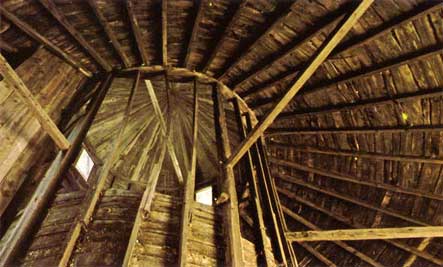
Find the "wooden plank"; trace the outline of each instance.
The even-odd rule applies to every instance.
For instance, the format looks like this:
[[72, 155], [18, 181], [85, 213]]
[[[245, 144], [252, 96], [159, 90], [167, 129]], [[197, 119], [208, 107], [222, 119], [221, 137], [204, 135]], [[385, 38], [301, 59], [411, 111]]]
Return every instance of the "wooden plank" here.
[[108, 23], [105, 17], [98, 7], [96, 0], [86, 0], [93, 11], [104, 30], [115, 50], [119, 56], [123, 63], [126, 68], [130, 67], [130, 63], [128, 58], [124, 52], [122, 47], [116, 36], [111, 28]]
[[162, 3], [161, 17], [162, 21], [162, 60], [163, 66], [167, 66], [168, 64], [168, 46], [167, 48], [168, 43], [167, 39], [168, 37], [167, 24], [168, 26], [167, 20], [168, 4], [168, 0], [163, 0]]
[[[430, 243], [432, 239], [432, 237], [428, 237], [424, 239], [420, 242], [420, 243], [417, 248], [417, 250], [422, 251], [424, 251]], [[403, 267], [409, 267], [413, 265], [417, 257], [416, 255], [411, 255], [405, 262], [403, 265]], [[443, 265], [443, 263], [439, 263], [442, 265]], [[441, 232], [443, 232], [442, 230]]]
[[240, 159], [249, 149], [272, 123], [275, 119], [307, 81], [333, 50], [373, 2], [373, 0], [363, 0], [331, 37], [326, 41], [324, 45], [306, 68], [300, 75], [289, 90], [266, 117], [261, 121], [255, 127], [248, 136], [239, 146], [226, 163], [229, 165], [235, 165]]
[[0, 252], [0, 266], [8, 266], [14, 259], [15, 255], [21, 251], [23, 243], [29, 240], [29, 236], [43, 213], [49, 202], [53, 197], [58, 184], [66, 172], [75, 160], [80, 150], [82, 143], [107, 92], [113, 76], [109, 73], [103, 81], [97, 94], [88, 111], [88, 113], [80, 123], [78, 123], [67, 139], [72, 142], [71, 146], [66, 152], [60, 151], [46, 172], [36, 189], [30, 201], [29, 201], [16, 225], [9, 236], [8, 240], [4, 240], [7, 246], [3, 246]]
[[197, 42], [197, 37], [200, 23], [202, 19], [205, 6], [207, 5], [207, 0], [200, 0], [202, 1], [195, 0], [194, 3], [195, 4], [199, 3], [199, 5], [196, 17], [194, 21], [194, 23], [190, 39], [187, 46], [187, 50], [185, 59], [184, 64], [185, 68], [189, 68], [191, 52], [194, 44]]
[[78, 61], [75, 60], [70, 56], [51, 42], [45, 37], [40, 34], [33, 28], [28, 24], [23, 21], [14, 15], [1, 5], [0, 7], [0, 13], [4, 16], [16, 26], [28, 35], [39, 43], [43, 45], [58, 56], [77, 69], [83, 74], [88, 77], [92, 77], [94, 75]]
[[180, 267], [183, 267], [187, 265], [187, 258], [189, 251], [188, 249], [189, 239], [192, 234], [191, 233], [193, 216], [192, 217], [194, 202], [195, 185], [197, 162], [197, 153], [198, 131], [198, 117], [199, 107], [197, 83], [197, 79], [195, 77], [194, 82], [194, 91], [193, 128], [192, 132], [193, 136], [192, 142], [191, 167], [186, 180], [184, 191], [184, 199], [182, 207], [180, 226], [181, 226], [180, 231], [179, 256], [179, 260], [178, 262]]
[[387, 184], [362, 180], [352, 177], [348, 175], [339, 174], [329, 170], [318, 169], [310, 167], [291, 161], [284, 160], [280, 159], [272, 158], [271, 157], [270, 162], [277, 165], [292, 168], [319, 175], [326, 177], [332, 178], [338, 180], [366, 186], [376, 188], [387, 190], [393, 192], [432, 199], [439, 200], [443, 200], [443, 195], [434, 194], [431, 192], [427, 192], [411, 188], [403, 188], [399, 186], [395, 186]]
[[70, 24], [65, 16], [58, 9], [55, 3], [51, 0], [38, 0], [49, 12], [64, 28], [82, 47], [85, 50], [91, 55], [94, 59], [105, 71], [109, 72], [112, 70], [112, 66], [104, 59], [102, 57], [84, 38], [75, 28], [75, 27]]
[[[384, 266], [370, 257], [364, 254], [358, 250], [353, 247], [342, 241], [331, 241], [333, 242], [338, 246], [345, 250], [351, 254], [354, 255], [363, 261], [375, 267], [380, 267]], [[289, 209], [287, 207], [283, 206], [282, 208], [285, 213], [290, 217], [300, 223], [311, 229], [319, 231], [321, 230], [320, 228], [299, 215], [293, 212]]]
[[95, 187], [91, 187], [90, 190], [95, 190], [88, 205], [82, 216], [81, 220], [76, 223], [67, 240], [67, 244], [62, 257], [59, 263], [59, 267], [64, 267], [68, 265], [71, 256], [83, 228], [88, 226], [92, 219], [93, 214], [107, 182], [110, 171], [121, 152], [121, 144], [123, 140], [126, 129], [129, 123], [129, 117], [134, 100], [134, 96], [140, 80], [140, 72], [138, 72], [135, 79], [129, 95], [128, 100], [117, 135], [113, 143], [104, 165], [101, 169], [99, 177], [97, 179], [97, 183]]
[[443, 237], [443, 226], [427, 226], [425, 227], [410, 227], [388, 228], [378, 228], [356, 229], [325, 230], [319, 231], [285, 232], [285, 234], [288, 239], [295, 242], [316, 241], [352, 240], [363, 240], [386, 239], [422, 238], [435, 237]]
[[161, 110], [158, 100], [155, 93], [154, 89], [150, 80], [145, 80], [146, 87], [151, 100], [153, 105], [154, 111], [159, 121], [161, 127], [161, 131], [166, 140], [167, 150], [168, 148], [168, 153], [172, 162], [177, 178], [180, 184], [183, 184], [183, 175], [181, 171], [180, 167], [175, 151], [174, 146], [170, 138], [164, 117]]
[[126, 7], [129, 19], [131, 23], [132, 30], [136, 41], [137, 47], [141, 57], [142, 62], [142, 66], [146, 66], [149, 62], [146, 50], [144, 48], [143, 44], [144, 42], [143, 37], [140, 30], [140, 25], [139, 27], [138, 21], [135, 15], [133, 0], [127, 0], [126, 3]]
[[[228, 165], [223, 165], [221, 168], [221, 172], [223, 176], [218, 185], [220, 196], [225, 193], [229, 198], [226, 203], [222, 204], [224, 219], [223, 227], [224, 233], [227, 233], [227, 236], [225, 258], [227, 266], [231, 266], [240, 267], [244, 266], [243, 248], [242, 248], [238, 202], [236, 189], [234, 172], [232, 167]], [[214, 115], [215, 125], [217, 138], [217, 142], [219, 158], [220, 163], [226, 162], [231, 154], [231, 151], [224, 107], [222, 98], [220, 93], [221, 89], [218, 84], [213, 87]]]
[[34, 116], [39, 122], [42, 127], [55, 143], [61, 150], [65, 150], [70, 147], [70, 143], [56, 125], [39, 103], [34, 97], [27, 87], [14, 70], [8, 63], [4, 57], [0, 53], [0, 72], [4, 78], [7, 85], [11, 87], [13, 91], [17, 92], [23, 101], [27, 105], [28, 109]]
[[310, 254], [314, 256], [327, 266], [332, 267], [337, 267], [337, 265], [330, 260], [325, 256], [318, 251], [313, 247], [307, 244], [300, 242], [299, 243], [300, 247], [301, 246], [309, 252]]

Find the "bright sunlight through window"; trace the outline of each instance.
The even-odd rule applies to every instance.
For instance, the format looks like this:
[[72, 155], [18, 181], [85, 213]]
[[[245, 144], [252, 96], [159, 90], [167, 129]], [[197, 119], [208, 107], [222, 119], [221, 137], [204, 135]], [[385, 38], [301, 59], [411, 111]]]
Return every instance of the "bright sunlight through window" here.
[[196, 202], [198, 202], [207, 205], [212, 206], [212, 186], [208, 186], [196, 192]]
[[87, 181], [94, 165], [94, 163], [89, 155], [85, 149], [82, 149], [81, 153], [77, 161], [75, 166], [76, 168], [83, 177]]

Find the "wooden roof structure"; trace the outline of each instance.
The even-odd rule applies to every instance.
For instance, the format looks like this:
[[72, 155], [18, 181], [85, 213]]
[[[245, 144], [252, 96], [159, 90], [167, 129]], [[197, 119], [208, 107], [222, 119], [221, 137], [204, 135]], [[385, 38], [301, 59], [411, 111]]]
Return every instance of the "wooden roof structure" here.
[[[439, 0], [339, 0], [134, 0], [116, 1], [94, 0], [3, 0], [0, 5], [0, 48], [5, 55], [14, 55], [24, 50], [42, 46], [75, 69], [91, 82], [112, 73], [114, 79], [85, 139], [99, 160], [104, 162], [117, 150], [113, 166], [108, 171], [123, 182], [147, 184], [150, 169], [138, 164], [161, 153], [160, 144], [164, 142], [162, 125], [154, 111], [157, 104], [168, 117], [166, 127], [175, 146], [165, 159], [171, 170], [193, 170], [197, 188], [214, 183], [223, 172], [228, 176], [238, 162], [256, 148], [256, 142], [264, 141], [270, 170], [278, 197], [278, 204], [284, 215], [285, 237], [293, 247], [299, 266], [443, 266], [443, 101], [443, 2]], [[221, 137], [215, 135], [213, 86], [220, 88], [225, 98], [237, 100], [239, 110], [233, 105], [226, 109], [228, 135], [231, 144], [221, 169], [217, 143]], [[74, 139], [64, 136], [24, 84], [18, 82], [12, 87], [20, 92], [44, 129], [62, 151], [69, 151]], [[236, 128], [236, 112], [250, 117], [252, 121], [244, 136]], [[3, 79], [18, 81], [27, 74], [18, 77], [3, 58], [0, 63]], [[160, 186], [166, 192], [174, 192], [180, 185], [178, 180]], [[97, 86], [89, 86], [83, 93], [83, 100], [98, 91]], [[157, 98], [153, 99], [142, 80], [151, 81]], [[78, 107], [67, 110], [86, 114], [88, 110]], [[193, 98], [198, 85], [198, 110]], [[236, 266], [234, 251], [231, 265]], [[196, 119], [201, 127], [194, 128]]]

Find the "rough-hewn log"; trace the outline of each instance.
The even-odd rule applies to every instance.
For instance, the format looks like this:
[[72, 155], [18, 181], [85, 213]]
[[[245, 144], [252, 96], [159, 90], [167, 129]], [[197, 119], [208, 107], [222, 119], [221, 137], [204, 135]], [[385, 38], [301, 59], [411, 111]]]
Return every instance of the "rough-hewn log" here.
[[192, 140], [191, 165], [189, 173], [188, 173], [184, 189], [184, 201], [182, 207], [180, 236], [179, 251], [179, 266], [182, 267], [186, 266], [188, 251], [188, 245], [189, 237], [191, 234], [192, 216], [194, 201], [195, 185], [197, 162], [197, 153], [198, 131], [198, 119], [199, 105], [198, 96], [197, 81], [195, 78], [194, 83], [193, 125], [192, 134], [193, 138]]
[[[300, 203], [326, 215], [341, 223], [353, 228], [366, 228], [366, 226], [357, 222], [350, 217], [346, 217], [340, 214], [333, 212], [322, 207], [314, 203], [296, 195], [292, 195], [291, 198], [296, 201]], [[424, 251], [421, 251], [404, 243], [395, 240], [383, 239], [382, 241], [405, 251], [406, 252], [410, 253], [430, 262], [434, 263], [438, 265], [443, 265], [443, 260], [435, 258], [434, 256]], [[280, 193], [290, 192], [284, 189], [283, 189], [279, 189]]]
[[198, 0], [194, 0], [194, 4], [198, 4], [199, 3], [197, 14], [195, 18], [191, 36], [187, 45], [187, 50], [184, 62], [184, 66], [185, 68], [189, 68], [189, 63], [193, 46], [196, 42], [197, 40], [197, 36], [199, 28], [200, 23], [202, 19], [204, 10], [207, 4], [207, 0], [203, 0], [199, 1]]
[[103, 81], [96, 97], [88, 109], [88, 113], [81, 122], [74, 129], [67, 138], [72, 144], [70, 148], [65, 152], [59, 152], [42, 179], [20, 218], [5, 243], [8, 246], [4, 246], [0, 252], [0, 266], [8, 266], [13, 260], [15, 256], [20, 250], [22, 243], [28, 240], [28, 236], [36, 225], [39, 218], [44, 211], [48, 203], [53, 196], [58, 184], [67, 170], [75, 160], [81, 148], [82, 143], [109, 88], [113, 76], [110, 73]]
[[138, 72], [128, 98], [128, 100], [117, 135], [117, 136], [113, 142], [112, 147], [102, 168], [95, 187], [91, 187], [90, 190], [94, 190], [90, 202], [89, 202], [85, 211], [81, 216], [81, 220], [76, 223], [67, 240], [67, 244], [58, 267], [67, 266], [78, 239], [80, 237], [81, 231], [87, 227], [92, 220], [93, 215], [99, 200], [102, 194], [109, 176], [111, 169], [121, 153], [121, 144], [123, 140], [125, 131], [129, 123], [129, 118], [132, 108], [134, 100], [134, 96], [140, 80], [140, 72]]
[[161, 127], [161, 131], [166, 140], [167, 150], [168, 148], [168, 153], [172, 162], [177, 178], [180, 184], [184, 183], [183, 182], [183, 176], [175, 151], [174, 146], [172, 142], [168, 133], [168, 129], [164, 118], [157, 98], [154, 89], [150, 80], [145, 80], [146, 87], [152, 103], [154, 108], [154, 111], [159, 121]]
[[302, 72], [290, 89], [276, 105], [270, 113], [257, 125], [255, 127], [248, 136], [239, 146], [226, 163], [230, 165], [235, 165], [238, 161], [249, 149], [272, 123], [275, 119], [318, 68], [358, 20], [364, 13], [368, 7], [372, 4], [373, 0], [363, 0], [338, 28], [331, 37], [326, 40], [323, 47], [319, 50], [317, 54]]
[[323, 241], [346, 240], [362, 240], [385, 239], [423, 238], [432, 237], [443, 237], [443, 226], [429, 226], [425, 227], [411, 227], [389, 228], [378, 228], [356, 229], [325, 230], [319, 231], [288, 232], [284, 233], [289, 240], [298, 242], [311, 241]]
[[[353, 247], [344, 242], [340, 241], [331, 241], [334, 243], [338, 246], [342, 248], [353, 255], [354, 255], [363, 261], [375, 267], [382, 267], [383, 265], [378, 262], [370, 257], [364, 254]], [[321, 229], [317, 226], [307, 220], [299, 215], [293, 212], [289, 209], [287, 207], [283, 206], [282, 208], [285, 213], [290, 217], [300, 223], [304, 225], [310, 229], [320, 231]]]
[[[400, 214], [396, 211], [391, 210], [386, 208], [382, 208], [369, 204], [365, 202], [351, 197], [345, 196], [343, 194], [337, 193], [333, 191], [324, 189], [320, 187], [291, 176], [283, 174], [276, 174], [275, 177], [284, 181], [298, 185], [335, 198], [360, 206], [364, 208], [379, 212], [389, 216], [394, 217], [413, 224], [418, 225], [425, 226], [429, 226], [429, 224], [418, 219], [411, 218], [408, 216]], [[282, 192], [289, 197], [292, 197], [296, 194], [283, 189], [279, 189], [279, 192]]]
[[[220, 194], [227, 194], [229, 198], [226, 203], [223, 203], [223, 220], [224, 218], [223, 229], [226, 234], [227, 232], [227, 239], [226, 243], [227, 247], [225, 254], [226, 264], [237, 267], [244, 266], [243, 252], [241, 238], [239, 213], [237, 196], [234, 173], [232, 167], [224, 166], [221, 169], [222, 177], [218, 185]], [[230, 145], [223, 100], [220, 93], [221, 90], [218, 84], [213, 87], [214, 114], [216, 134], [220, 138], [217, 138], [217, 143], [219, 154], [219, 159], [221, 164], [227, 160], [231, 153]]]
[[21, 98], [25, 102], [28, 107], [28, 109], [35, 117], [39, 122], [42, 127], [55, 143], [61, 150], [65, 150], [70, 147], [70, 143], [49, 116], [39, 103], [34, 97], [27, 87], [14, 70], [8, 63], [4, 57], [0, 53], [0, 74], [4, 77], [6, 84], [10, 86]]
[[70, 24], [65, 16], [58, 9], [55, 3], [51, 0], [39, 0], [40, 2], [49, 12], [63, 27], [82, 47], [85, 50], [91, 55], [94, 59], [105, 71], [109, 72], [112, 70], [112, 66], [104, 59], [102, 57], [84, 38], [75, 28], [75, 27]]
[[28, 24], [23, 21], [4, 8], [3, 6], [0, 6], [0, 13], [4, 16], [16, 26], [28, 35], [39, 43], [43, 45], [58, 56], [65, 60], [68, 63], [77, 69], [83, 74], [88, 77], [92, 77], [94, 75], [79, 62], [75, 60], [70, 56], [51, 42], [45, 37], [40, 34]]
[[142, 65], [147, 65], [148, 63], [148, 56], [143, 44], [144, 42], [143, 37], [140, 30], [140, 25], [139, 27], [138, 21], [135, 15], [133, 0], [127, 0], [126, 3], [126, 7], [129, 19], [131, 23], [132, 32], [133, 32], [137, 47], [141, 57]]
[[270, 162], [277, 165], [293, 168], [307, 172], [331, 178], [342, 181], [350, 182], [356, 184], [364, 185], [365, 186], [387, 190], [398, 193], [438, 200], [443, 200], [443, 195], [434, 194], [430, 192], [426, 192], [419, 190], [411, 188], [404, 188], [397, 186], [382, 183], [363, 180], [346, 175], [341, 174], [328, 170], [323, 170], [310, 167], [291, 161], [284, 160], [280, 159], [272, 158], [271, 157]]
[[116, 36], [111, 28], [108, 23], [105, 17], [97, 4], [98, 3], [94, 0], [87, 0], [88, 3], [91, 8], [96, 16], [98, 20], [112, 44], [115, 50], [119, 56], [123, 63], [126, 68], [130, 66], [130, 63], [128, 58], [124, 52], [122, 47]]
[[266, 137], [278, 136], [295, 135], [312, 135], [335, 134], [380, 134], [405, 133], [424, 132], [422, 133], [431, 132], [439, 132], [443, 131], [443, 126], [439, 125], [427, 125], [423, 126], [401, 127], [390, 127], [368, 128], [348, 128], [316, 129], [308, 129], [286, 128], [272, 128], [266, 133]]
[[168, 0], [163, 0], [162, 3], [161, 17], [162, 21], [162, 60], [163, 66], [167, 66], [168, 64], [168, 39], [167, 41], [168, 34], [167, 27], [168, 23], [167, 19], [168, 7]]
[[[251, 194], [251, 201], [255, 210], [254, 217], [255, 224], [254, 222], [256, 237], [256, 245], [259, 251], [257, 258], [257, 264], [260, 266], [271, 266], [271, 259], [274, 255], [269, 254], [266, 248], [268, 247], [267, 236], [262, 207], [262, 204], [259, 188], [257, 173], [255, 170], [254, 161], [251, 151], [248, 151], [243, 159], [246, 172], [249, 177], [249, 186]], [[240, 110], [238, 101], [234, 99], [234, 109], [237, 121], [238, 132], [241, 139], [246, 138], [247, 133], [243, 122], [242, 115]], [[256, 162], [257, 164], [257, 158], [255, 158]], [[252, 147], [253, 149], [256, 147]]]

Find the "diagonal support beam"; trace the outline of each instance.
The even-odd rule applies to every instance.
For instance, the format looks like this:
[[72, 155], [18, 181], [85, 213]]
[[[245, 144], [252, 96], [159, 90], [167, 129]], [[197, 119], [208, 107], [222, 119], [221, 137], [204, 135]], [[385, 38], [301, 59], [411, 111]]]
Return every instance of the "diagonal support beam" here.
[[163, 115], [157, 98], [154, 89], [150, 80], [145, 80], [146, 87], [149, 95], [151, 99], [153, 105], [154, 111], [159, 121], [161, 127], [161, 131], [165, 139], [166, 139], [167, 149], [179, 182], [181, 185], [183, 182], [183, 177], [175, 151], [174, 146], [168, 134], [168, 132], [165, 120]]
[[105, 71], [109, 72], [112, 70], [112, 66], [104, 59], [102, 57], [84, 38], [75, 28], [74, 26], [69, 23], [67, 19], [59, 10], [53, 0], [39, 0], [40, 2], [49, 12], [69, 33], [94, 59]]
[[97, 18], [111, 42], [115, 50], [119, 56], [123, 63], [126, 68], [130, 67], [129, 59], [123, 51], [123, 49], [121, 45], [113, 31], [109, 25], [105, 17], [99, 7], [96, 0], [87, 0], [87, 1]]
[[6, 84], [10, 86], [13, 90], [18, 93], [22, 100], [26, 103], [29, 110], [36, 118], [39, 122], [42, 127], [52, 139], [55, 143], [61, 150], [65, 150], [70, 147], [70, 143], [38, 102], [34, 97], [27, 87], [14, 70], [8, 63], [4, 57], [0, 53], [0, 74], [4, 77]]
[[142, 65], [147, 65], [149, 61], [148, 58], [146, 50], [144, 48], [143, 43], [143, 39], [138, 22], [138, 21], [135, 14], [133, 0], [127, 0], [126, 3], [126, 7], [129, 19], [131, 23], [131, 27], [133, 32], [137, 47], [139, 51], [142, 62]]
[[257, 140], [272, 123], [275, 119], [283, 110], [296, 94], [314, 73], [317, 69], [326, 59], [332, 51], [340, 42], [353, 26], [369, 7], [372, 4], [373, 0], [363, 0], [351, 14], [346, 19], [334, 33], [325, 43], [324, 45], [313, 59], [302, 72], [294, 84], [266, 117], [266, 118], [259, 123], [239, 146], [226, 163], [228, 165], [235, 165]]
[[28, 24], [20, 19], [10, 12], [7, 9], [0, 5], [0, 13], [17, 27], [39, 43], [43, 45], [58, 56], [77, 69], [83, 74], [88, 77], [92, 77], [94, 75], [79, 62], [75, 60], [70, 56], [39, 33], [33, 28]]
[[365, 240], [388, 239], [422, 238], [435, 237], [443, 237], [443, 226], [428, 226], [426, 227], [411, 227], [389, 228], [378, 228], [356, 229], [325, 230], [321, 231], [285, 232], [285, 234], [288, 240], [295, 242], [316, 241], [355, 240]]
[[199, 2], [199, 5], [196, 17], [194, 21], [194, 23], [192, 31], [187, 47], [186, 58], [185, 56], [184, 64], [185, 68], [189, 69], [190, 60], [192, 48], [193, 48], [193, 44], [196, 43], [198, 32], [200, 26], [199, 26], [203, 16], [204, 10], [207, 4], [207, 0], [203, 0], [199, 1], [195, 0], [193, 4], [198, 4]]

